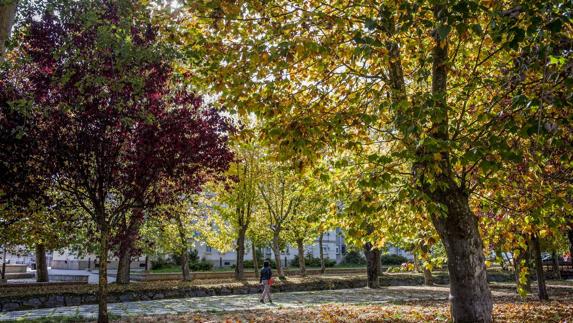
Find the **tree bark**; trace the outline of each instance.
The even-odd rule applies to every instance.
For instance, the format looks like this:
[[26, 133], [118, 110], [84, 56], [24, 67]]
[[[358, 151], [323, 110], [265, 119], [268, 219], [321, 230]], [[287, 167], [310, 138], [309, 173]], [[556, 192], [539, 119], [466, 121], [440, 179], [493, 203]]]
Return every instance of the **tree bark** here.
[[414, 270], [419, 273], [420, 272], [421, 272], [420, 270], [420, 266], [417, 254], [416, 252], [413, 252], [413, 258], [414, 266]]
[[182, 277], [183, 281], [190, 281], [193, 279], [192, 278], [189, 266], [189, 253], [188, 249], [183, 249], [181, 253], [181, 263]]
[[237, 245], [236, 263], [235, 270], [235, 280], [244, 280], [244, 265], [245, 243], [245, 239], [247, 227], [243, 225], [238, 232]]
[[98, 323], [108, 323], [109, 321], [108, 313], [107, 308], [107, 298], [108, 294], [107, 281], [108, 254], [109, 244], [109, 232], [106, 230], [101, 230], [100, 243], [100, 252], [99, 259], [100, 257], [99, 272], [98, 299]]
[[477, 217], [470, 211], [467, 195], [460, 190], [450, 190], [438, 199], [447, 207], [447, 215], [431, 215], [432, 221], [443, 242], [447, 252], [450, 283], [450, 299], [452, 316], [455, 322], [492, 322], [492, 304], [491, 293], [488, 286], [483, 245], [478, 229]]
[[281, 265], [279, 237], [279, 231], [275, 231], [273, 237], [273, 251], [278, 274], [279, 277], [284, 277], [284, 273], [283, 269]]
[[560, 270], [559, 263], [559, 259], [556, 251], [553, 251], [552, 254], [552, 264], [553, 270], [554, 276], [553, 274], [553, 279], [561, 280]]
[[44, 244], [37, 244], [36, 247], [36, 278], [37, 282], [48, 282], [49, 280], [48, 269], [46, 255], [46, 249]]
[[179, 235], [181, 242], [181, 257], [182, 281], [192, 281], [192, 276], [189, 267], [188, 243], [183, 222], [180, 214], [178, 213], [174, 216], [176, 217]]
[[7, 250], [6, 246], [3, 246], [3, 256], [2, 265], [1, 276], [1, 280], [4, 282], [6, 279], [6, 262]]
[[130, 271], [131, 255], [131, 251], [128, 243], [121, 242], [120, 247], [118, 258], [118, 263], [116, 281], [117, 284], [130, 284]]
[[540, 301], [550, 300], [547, 292], [541, 256], [541, 251], [539, 239], [535, 234], [532, 239], [534, 254], [536, 271], [538, 288], [538, 296]]
[[433, 279], [432, 272], [428, 269], [424, 267], [423, 271], [424, 279], [424, 285], [428, 286], [432, 286], [433, 284]]
[[8, 41], [15, 18], [17, 7], [17, 0], [8, 0], [1, 4], [0, 5], [0, 62], [4, 61], [4, 55], [6, 47], [6, 42]]
[[[432, 272], [427, 268], [425, 263], [422, 264], [423, 269], [424, 283], [424, 285], [428, 286], [432, 286], [433, 285], [433, 281]], [[427, 255], [430, 251], [430, 250], [429, 246], [425, 244], [421, 244], [420, 248], [424, 255]]]
[[568, 231], [567, 229], [567, 238], [569, 238], [569, 262], [571, 262], [571, 266], [573, 266], [573, 229], [569, 229]]
[[257, 254], [257, 249], [253, 241], [252, 243], [252, 249], [253, 259], [253, 263], [255, 278], [258, 279], [259, 275], [258, 263]]
[[301, 276], [306, 276], [305, 263], [304, 246], [303, 239], [297, 239], [296, 243], [297, 243], [299, 263], [299, 271]]
[[319, 237], [319, 249], [320, 249], [319, 253], [320, 261], [320, 273], [323, 274], [324, 274], [326, 269], [324, 259], [323, 239], [323, 233], [321, 233]]
[[379, 278], [381, 270], [381, 254], [379, 249], [372, 248], [372, 244], [369, 242], [364, 245], [364, 250], [367, 262], [367, 286], [370, 288], [379, 288], [380, 286], [379, 282]]

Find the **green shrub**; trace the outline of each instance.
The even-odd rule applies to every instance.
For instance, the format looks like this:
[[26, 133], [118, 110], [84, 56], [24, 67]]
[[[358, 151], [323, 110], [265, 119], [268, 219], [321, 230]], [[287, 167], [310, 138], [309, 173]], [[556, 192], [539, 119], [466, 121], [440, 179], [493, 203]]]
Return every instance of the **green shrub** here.
[[189, 268], [192, 270], [190, 271], [208, 271], [212, 270], [213, 266], [213, 264], [209, 262], [204, 259], [203, 259], [199, 261], [190, 262], [189, 264]]
[[365, 258], [362, 254], [362, 253], [358, 251], [353, 250], [347, 252], [341, 264], [365, 265], [367, 263]]
[[385, 254], [381, 256], [381, 261], [382, 265], [386, 266], [395, 265], [400, 265], [404, 263], [408, 262], [408, 259], [400, 255], [394, 254]]
[[[188, 255], [188, 259], [189, 263], [199, 262], [198, 251], [194, 249], [193, 249], [189, 251]], [[181, 255], [177, 253], [178, 254], [175, 254], [171, 255], [172, 262], [177, 265], [181, 265]]]
[[171, 266], [172, 264], [172, 262], [167, 260], [162, 257], [160, 257], [151, 261], [151, 268], [152, 270], [165, 268]]
[[[319, 267], [321, 266], [320, 262], [320, 258], [314, 258], [312, 255], [308, 254], [305, 258], [305, 267]], [[336, 261], [328, 258], [324, 258], [325, 267], [333, 267], [336, 265]], [[294, 259], [290, 260], [290, 265], [294, 267], [298, 267], [299, 265], [299, 259], [298, 255], [295, 255]]]
[[[245, 260], [244, 263], [244, 268], [254, 268], [254, 264], [252, 260]], [[274, 260], [268, 260], [270, 263], [271, 268], [276, 269], [276, 264]], [[263, 267], [263, 260], [259, 261], [258, 260], [257, 266], [258, 264], [259, 269]], [[231, 267], [235, 268], [235, 264]]]

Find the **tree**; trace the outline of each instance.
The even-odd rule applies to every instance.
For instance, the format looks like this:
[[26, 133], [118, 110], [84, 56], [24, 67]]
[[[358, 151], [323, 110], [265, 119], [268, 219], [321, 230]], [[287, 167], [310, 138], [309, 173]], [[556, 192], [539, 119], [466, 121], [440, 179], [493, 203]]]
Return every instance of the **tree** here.
[[156, 204], [161, 199], [165, 182], [176, 179], [182, 188], [195, 188], [204, 181], [205, 163], [210, 171], [224, 170], [233, 156], [226, 148], [226, 124], [220, 115], [212, 109], [202, 107], [201, 99], [185, 85], [172, 69], [169, 50], [159, 40], [153, 26], [149, 24], [149, 11], [135, 2], [121, 2], [96, 1], [92, 2], [51, 3], [51, 11], [45, 11], [37, 21], [30, 17], [26, 24], [28, 30], [16, 49], [21, 57], [8, 72], [7, 87], [20, 95], [8, 105], [29, 119], [34, 142], [41, 148], [35, 156], [39, 162], [39, 176], [50, 179], [54, 187], [86, 212], [96, 227], [99, 240], [99, 322], [107, 322], [107, 260], [112, 230], [131, 209]]
[[240, 280], [244, 279], [244, 260], [247, 232], [251, 225], [254, 214], [256, 209], [259, 205], [259, 193], [258, 189], [260, 172], [260, 159], [262, 156], [258, 152], [260, 148], [255, 142], [247, 140], [242, 142], [238, 142], [234, 145], [235, 161], [230, 167], [227, 173], [229, 180], [216, 191], [217, 196], [216, 198], [220, 206], [217, 210], [234, 226], [236, 233], [236, 250], [235, 279]]
[[[280, 149], [285, 159], [296, 155], [303, 163], [312, 161], [334, 147], [346, 146], [357, 148], [378, 143], [382, 163], [400, 162], [409, 164], [410, 187], [432, 205], [431, 220], [447, 251], [451, 285], [451, 308], [454, 321], [491, 322], [492, 300], [487, 283], [482, 239], [478, 228], [478, 219], [470, 208], [471, 194], [493, 174], [504, 171], [500, 161], [509, 160], [520, 150], [511, 149], [505, 140], [527, 129], [536, 129], [547, 120], [547, 112], [570, 106], [571, 94], [566, 68], [549, 64], [551, 58], [567, 61], [569, 55], [562, 41], [571, 39], [564, 19], [566, 10], [556, 1], [540, 3], [525, 2], [511, 3], [464, 1], [339, 2], [307, 1], [303, 3], [276, 1], [247, 1], [237, 4], [193, 6], [199, 13], [188, 19], [205, 30], [205, 37], [218, 52], [212, 58], [221, 62], [215, 72], [221, 80], [212, 86], [226, 102], [233, 102], [235, 110], [255, 113], [263, 119], [268, 141]], [[380, 141], [372, 140], [371, 133], [379, 134]], [[399, 151], [384, 149], [389, 146], [398, 147]]]
[[189, 265], [189, 254], [195, 243], [205, 243], [221, 251], [231, 250], [233, 236], [231, 229], [225, 222], [225, 218], [219, 215], [217, 211], [213, 209], [213, 197], [208, 196], [212, 193], [203, 192], [193, 195], [180, 195], [177, 199], [158, 206], [151, 210], [155, 214], [150, 220], [143, 224], [141, 235], [145, 241], [151, 242], [141, 247], [149, 254], [160, 256], [167, 254], [176, 254], [180, 256], [182, 277], [182, 281], [192, 281], [192, 276]]
[[300, 203], [300, 188], [295, 175], [292, 170], [285, 167], [285, 165], [275, 164], [269, 162], [260, 169], [264, 174], [259, 185], [259, 190], [266, 207], [269, 228], [272, 232], [272, 247], [279, 277], [284, 277], [284, 272], [281, 264], [280, 251], [284, 242], [282, 235], [286, 225], [292, 218]]

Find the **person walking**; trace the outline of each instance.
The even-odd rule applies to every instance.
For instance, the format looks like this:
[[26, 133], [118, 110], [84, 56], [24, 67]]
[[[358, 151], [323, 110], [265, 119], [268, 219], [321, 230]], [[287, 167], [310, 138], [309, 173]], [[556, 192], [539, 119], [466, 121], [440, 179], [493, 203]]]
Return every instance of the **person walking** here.
[[267, 298], [270, 304], [271, 303], [272, 305], [271, 293], [270, 286], [271, 288], [272, 280], [272, 270], [271, 270], [269, 261], [265, 260], [263, 264], [263, 268], [260, 273], [260, 284], [262, 284], [263, 288], [262, 294], [260, 300], [261, 303], [265, 303], [265, 298]]

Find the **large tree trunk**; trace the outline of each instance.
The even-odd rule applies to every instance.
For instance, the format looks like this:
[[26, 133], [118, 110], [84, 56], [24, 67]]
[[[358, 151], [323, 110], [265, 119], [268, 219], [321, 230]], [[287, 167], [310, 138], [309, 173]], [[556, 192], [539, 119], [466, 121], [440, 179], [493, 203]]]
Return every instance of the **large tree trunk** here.
[[324, 274], [326, 269], [324, 259], [323, 237], [323, 233], [321, 233], [319, 237], [319, 246], [320, 252], [319, 250], [320, 264], [320, 273], [323, 274]]
[[117, 284], [129, 284], [130, 280], [130, 274], [131, 252], [129, 243], [125, 242], [121, 242], [120, 247], [118, 258], [118, 263], [116, 281]]
[[257, 249], [254, 242], [252, 242], [252, 250], [253, 260], [254, 274], [256, 279], [258, 279], [259, 275], [258, 261], [257, 256]]
[[237, 248], [235, 272], [235, 280], [244, 280], [244, 262], [245, 246], [246, 226], [240, 228], [238, 233], [237, 244]]
[[561, 280], [561, 277], [559, 263], [559, 259], [558, 255], [556, 251], [554, 251], [552, 252], [552, 256], [553, 262], [552, 260], [553, 274], [553, 279]]
[[46, 249], [44, 244], [40, 244], [36, 245], [36, 278], [37, 282], [48, 282], [49, 280], [48, 269], [46, 255]]
[[273, 242], [272, 246], [276, 265], [279, 278], [280, 277], [284, 277], [284, 274], [283, 269], [281, 265], [279, 235], [279, 231], [275, 231], [273, 235]]
[[534, 254], [536, 271], [538, 288], [538, 296], [540, 301], [550, 300], [547, 292], [541, 256], [541, 251], [539, 239], [535, 234], [532, 239]]
[[5, 51], [5, 45], [9, 38], [13, 24], [15, 19], [17, 7], [17, 0], [6, 0], [0, 2], [0, 63], [5, 59], [3, 59]]
[[441, 202], [447, 206], [447, 215], [432, 215], [432, 221], [443, 242], [447, 252], [450, 283], [450, 296], [452, 316], [455, 322], [492, 322], [492, 304], [491, 293], [488, 286], [483, 245], [478, 229], [478, 218], [470, 211], [467, 195], [460, 190], [451, 190], [440, 197]]
[[100, 257], [99, 272], [98, 299], [98, 323], [105, 323], [109, 322], [107, 307], [107, 297], [108, 293], [107, 278], [108, 256], [109, 242], [109, 232], [106, 230], [101, 230], [100, 243], [100, 251], [99, 259]]
[[364, 245], [364, 252], [366, 257], [367, 263], [367, 286], [370, 288], [379, 288], [380, 286], [379, 282], [379, 278], [381, 270], [381, 254], [379, 249], [372, 248], [372, 244], [369, 242]]
[[306, 276], [305, 266], [305, 262], [304, 247], [303, 239], [297, 239], [296, 243], [297, 243], [299, 263], [299, 271], [301, 276]]

